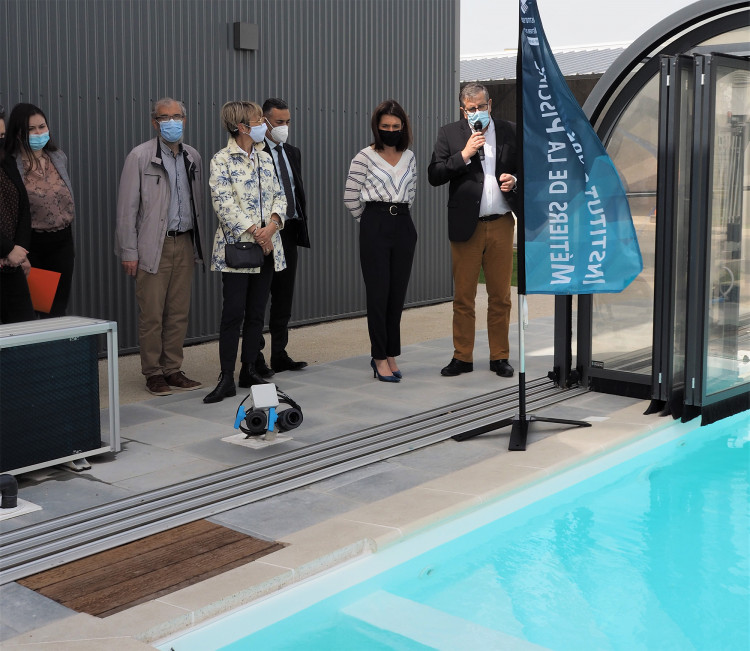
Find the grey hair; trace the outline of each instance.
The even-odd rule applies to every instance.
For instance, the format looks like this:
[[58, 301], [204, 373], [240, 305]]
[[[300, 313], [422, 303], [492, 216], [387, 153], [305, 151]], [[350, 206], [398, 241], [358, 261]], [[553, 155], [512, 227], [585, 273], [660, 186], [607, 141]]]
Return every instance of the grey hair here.
[[167, 104], [176, 103], [180, 106], [180, 109], [183, 116], [187, 116], [186, 108], [184, 104], [180, 101], [169, 97], [162, 97], [154, 102], [152, 106], [151, 115], [152, 120], [156, 119], [156, 115], [158, 114], [158, 109], [162, 106]]
[[465, 100], [483, 94], [487, 103], [489, 100], [489, 93], [487, 89], [484, 85], [477, 83], [469, 83], [462, 88], [459, 95], [460, 104], [463, 108], [465, 104]]

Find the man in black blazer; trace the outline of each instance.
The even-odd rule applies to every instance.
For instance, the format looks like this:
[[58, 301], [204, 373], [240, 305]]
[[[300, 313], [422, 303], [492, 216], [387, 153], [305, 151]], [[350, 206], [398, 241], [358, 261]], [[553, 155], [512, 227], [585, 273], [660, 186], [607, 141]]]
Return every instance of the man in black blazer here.
[[514, 370], [508, 361], [509, 353], [508, 333], [511, 307], [511, 289], [514, 219], [512, 212], [517, 188], [516, 141], [515, 124], [491, 118], [491, 102], [487, 89], [480, 84], [467, 84], [459, 95], [462, 120], [440, 127], [428, 171], [429, 183], [435, 187], [449, 182], [448, 215], [448, 229], [451, 246], [454, 287], [453, 318], [454, 355], [450, 363], [440, 371], [443, 376], [453, 376], [473, 371], [473, 355], [475, 331], [475, 298], [480, 269], [484, 269], [488, 299], [488, 335], [490, 351], [490, 370], [502, 377], [512, 377]]
[[267, 151], [271, 154], [278, 179], [287, 198], [287, 212], [284, 227], [280, 232], [286, 260], [286, 269], [280, 272], [274, 272], [270, 293], [271, 299], [269, 326], [271, 343], [270, 370], [266, 364], [263, 354], [259, 354], [256, 363], [256, 370], [263, 378], [285, 370], [300, 370], [307, 366], [307, 362], [291, 360], [286, 350], [288, 342], [288, 325], [291, 315], [298, 256], [297, 246], [309, 248], [310, 244], [307, 224], [306, 201], [301, 172], [301, 153], [299, 149], [286, 143], [291, 120], [289, 107], [283, 99], [268, 98], [263, 105], [264, 118], [268, 127], [266, 138]]

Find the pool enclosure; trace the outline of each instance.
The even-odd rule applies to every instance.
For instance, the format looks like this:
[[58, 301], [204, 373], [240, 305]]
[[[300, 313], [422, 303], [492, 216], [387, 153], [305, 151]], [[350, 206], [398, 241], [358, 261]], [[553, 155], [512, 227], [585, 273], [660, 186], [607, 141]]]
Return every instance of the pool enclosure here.
[[628, 196], [644, 262], [643, 271], [623, 293], [556, 297], [554, 378], [562, 387], [578, 381], [594, 390], [652, 400], [651, 410], [688, 419], [702, 414], [704, 422], [750, 407], [750, 212], [750, 127], [750, 13], [746, 2], [705, 0], [692, 4], [661, 22], [633, 43], [606, 72], [583, 107], [621, 175]]

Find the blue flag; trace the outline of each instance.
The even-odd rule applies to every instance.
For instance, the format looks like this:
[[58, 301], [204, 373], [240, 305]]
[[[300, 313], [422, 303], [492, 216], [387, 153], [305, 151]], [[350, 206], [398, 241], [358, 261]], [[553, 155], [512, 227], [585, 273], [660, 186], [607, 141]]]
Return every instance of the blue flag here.
[[523, 205], [526, 293], [562, 295], [621, 292], [642, 271], [643, 265], [629, 206], [618, 172], [580, 106], [572, 94], [553, 56], [545, 36], [535, 0], [520, 0], [519, 50], [522, 115]]

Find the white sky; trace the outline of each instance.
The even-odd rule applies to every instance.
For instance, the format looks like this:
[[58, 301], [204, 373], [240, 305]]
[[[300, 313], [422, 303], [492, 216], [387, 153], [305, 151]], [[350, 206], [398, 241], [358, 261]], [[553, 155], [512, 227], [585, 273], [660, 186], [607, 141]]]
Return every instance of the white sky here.
[[[537, 0], [537, 5], [547, 39], [552, 48], [609, 43], [631, 42], [661, 20], [690, 4], [690, 0]], [[519, 0], [461, 0], [460, 56], [470, 56], [517, 49]]]

